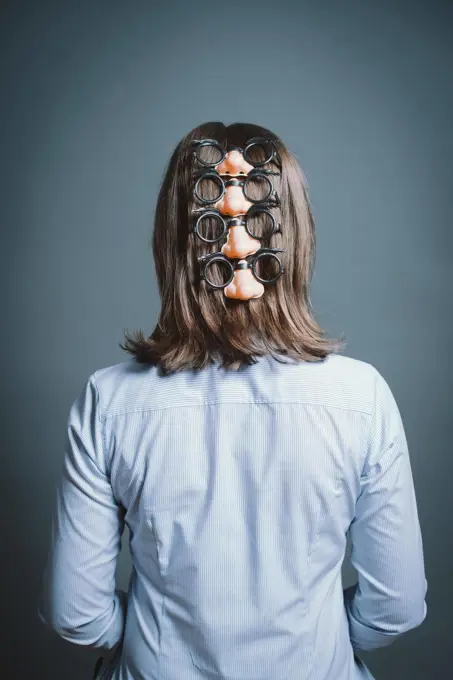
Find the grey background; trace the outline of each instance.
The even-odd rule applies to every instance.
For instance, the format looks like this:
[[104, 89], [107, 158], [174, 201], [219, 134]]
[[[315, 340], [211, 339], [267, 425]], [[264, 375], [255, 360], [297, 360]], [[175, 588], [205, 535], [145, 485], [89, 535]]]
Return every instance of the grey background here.
[[[209, 119], [260, 123], [282, 136], [306, 172], [317, 226], [318, 248], [312, 298], [320, 323], [334, 337], [344, 332], [349, 344], [344, 354], [373, 363], [388, 381], [400, 407], [409, 444], [423, 536], [428, 583], [428, 615], [423, 625], [389, 648], [362, 655], [377, 679], [447, 677], [451, 645], [452, 508], [451, 391], [452, 294], [451, 167], [452, 151], [452, 4], [437, 2], [165, 2], [77, 2], [25, 2], [8, 4], [2, 14], [2, 202], [2, 435], [2, 678], [90, 679], [94, 656], [53, 636], [37, 618], [37, 603], [48, 546], [54, 494], [63, 454], [64, 429], [70, 405], [90, 372], [128, 358], [118, 346], [125, 328], [152, 332], [160, 309], [149, 242], [156, 196], [163, 170], [176, 143], [192, 127]], [[126, 588], [130, 564], [125, 533], [118, 571], [119, 584]], [[346, 558], [344, 566], [344, 586], [357, 580]]]

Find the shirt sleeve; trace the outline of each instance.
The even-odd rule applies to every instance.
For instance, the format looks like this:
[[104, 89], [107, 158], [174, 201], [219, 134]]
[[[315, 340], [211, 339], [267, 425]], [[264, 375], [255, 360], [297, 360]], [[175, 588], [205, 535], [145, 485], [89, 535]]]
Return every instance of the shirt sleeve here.
[[372, 418], [366, 459], [360, 482], [360, 493], [357, 500], [355, 516], [350, 526], [351, 562], [358, 573], [358, 583], [344, 590], [344, 601], [349, 623], [351, 643], [355, 651], [363, 650], [367, 651], [389, 645], [406, 632], [420, 625], [427, 615], [426, 593], [428, 584], [425, 575], [422, 539], [409, 453], [402, 419], [394, 397], [386, 381], [376, 369], [374, 412]]
[[121, 548], [121, 538], [124, 528], [124, 511], [115, 500], [107, 472], [104, 458], [102, 425], [97, 386], [94, 373], [86, 382], [81, 392], [70, 408], [67, 424], [66, 445], [62, 471], [52, 521], [51, 542], [38, 609], [38, 616], [63, 638], [73, 643], [101, 650], [107, 654], [122, 640], [126, 611], [126, 594], [115, 587], [116, 560]]

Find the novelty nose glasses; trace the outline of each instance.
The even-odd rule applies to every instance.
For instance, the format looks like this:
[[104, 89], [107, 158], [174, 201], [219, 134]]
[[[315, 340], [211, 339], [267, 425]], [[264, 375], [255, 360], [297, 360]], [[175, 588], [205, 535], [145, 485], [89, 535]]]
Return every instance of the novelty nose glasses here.
[[201, 209], [195, 210], [194, 214], [198, 216], [191, 230], [197, 234], [198, 238], [206, 243], [214, 243], [220, 240], [226, 236], [230, 227], [237, 226], [243, 226], [251, 238], [262, 241], [269, 240], [274, 233], [281, 233], [281, 226], [268, 208], [256, 205], [252, 205], [248, 210], [246, 214], [240, 216], [225, 218], [218, 210], [212, 209], [211, 210]]
[[[278, 248], [261, 248], [256, 252], [244, 258], [229, 258], [222, 253], [213, 253], [202, 256], [198, 258], [200, 265], [200, 279], [204, 280], [213, 288], [217, 289], [224, 288], [232, 282], [236, 270], [246, 269], [250, 268], [255, 278], [263, 284], [274, 284], [284, 271], [284, 267], [276, 253], [286, 251], [286, 249]], [[225, 280], [220, 283], [216, 283], [213, 278], [209, 277], [210, 270], [216, 263], [225, 268], [227, 275]], [[276, 261], [278, 265], [278, 270], [276, 274], [268, 276], [261, 276], [258, 272], [258, 265], [264, 269], [263, 274], [266, 274], [266, 270], [274, 263], [271, 261]]]
[[265, 137], [255, 137], [248, 139], [244, 148], [237, 146], [229, 145], [227, 150], [223, 149], [217, 140], [211, 139], [191, 140], [190, 144], [195, 147], [194, 153], [198, 161], [204, 166], [209, 168], [213, 168], [222, 163], [225, 158], [228, 151], [237, 150], [241, 152], [246, 162], [255, 167], [259, 167], [273, 160], [281, 167], [281, 160], [277, 150], [273, 139]]
[[266, 201], [272, 202], [276, 205], [280, 205], [280, 200], [271, 180], [269, 175], [279, 175], [280, 173], [267, 170], [252, 169], [248, 174], [240, 177], [236, 176], [232, 177], [227, 174], [220, 174], [215, 170], [204, 168], [198, 174], [194, 189], [195, 196], [200, 203], [205, 204], [213, 204], [219, 202], [224, 195], [227, 186], [240, 186], [245, 197], [249, 202], [254, 204]]

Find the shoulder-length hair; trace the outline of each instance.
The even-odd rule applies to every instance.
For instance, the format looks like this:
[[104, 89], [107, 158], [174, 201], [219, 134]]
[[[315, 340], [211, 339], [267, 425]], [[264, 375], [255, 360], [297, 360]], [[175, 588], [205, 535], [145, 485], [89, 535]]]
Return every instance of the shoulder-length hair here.
[[[161, 310], [154, 332], [146, 338], [140, 329], [131, 337], [125, 332], [126, 342], [121, 348], [135, 357], [137, 362], [157, 366], [165, 374], [187, 369], [200, 369], [218, 361], [222, 367], [238, 370], [241, 366], [256, 363], [256, 357], [271, 354], [278, 362], [283, 355], [298, 361], [318, 361], [333, 353], [341, 351], [346, 343], [342, 340], [323, 338], [324, 332], [315, 320], [309, 294], [309, 288], [315, 261], [315, 227], [304, 175], [296, 159], [277, 135], [262, 126], [237, 122], [227, 126], [220, 122], [207, 122], [193, 129], [179, 142], [170, 159], [159, 192], [155, 212], [154, 229], [151, 241], [161, 302]], [[280, 206], [272, 209], [281, 225], [281, 233], [273, 234], [270, 246], [286, 249], [279, 256], [285, 270], [273, 285], [266, 285], [263, 296], [245, 301], [225, 297], [223, 289], [213, 289], [200, 279], [199, 256], [220, 250], [220, 243], [203, 243], [192, 230], [194, 201], [194, 173], [198, 170], [190, 140], [208, 138], [217, 140], [225, 150], [229, 143], [243, 148], [251, 137], [271, 137], [281, 160], [281, 173], [274, 185], [280, 197]], [[272, 162], [265, 168], [277, 169]]]

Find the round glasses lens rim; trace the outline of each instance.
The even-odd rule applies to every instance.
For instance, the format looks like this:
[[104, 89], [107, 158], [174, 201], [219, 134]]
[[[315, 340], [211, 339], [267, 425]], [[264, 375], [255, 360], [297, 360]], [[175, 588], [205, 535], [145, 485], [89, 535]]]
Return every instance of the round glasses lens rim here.
[[[226, 156], [226, 152], [217, 141], [208, 139], [200, 141], [197, 146], [195, 150], [195, 154], [197, 159], [199, 163], [205, 167], [215, 167], [221, 163], [222, 163]], [[201, 149], [207, 146], [211, 146], [218, 150], [221, 155], [221, 159], [216, 162], [208, 163], [202, 160], [199, 155]]]
[[[275, 156], [275, 150], [271, 141], [261, 140], [263, 141], [252, 141], [246, 145], [243, 151], [243, 156], [246, 161], [247, 162], [255, 167], [260, 167], [270, 162]], [[266, 150], [266, 144], [270, 152], [270, 154], [266, 156], [266, 160], [253, 162], [248, 156], [249, 149], [254, 146], [258, 146], [262, 147], [265, 152]]]
[[[221, 176], [214, 172], [210, 173], [206, 173], [202, 175], [196, 180], [194, 188], [194, 194], [199, 201], [200, 202], [207, 205], [212, 204], [219, 202], [225, 193], [225, 184]], [[202, 198], [198, 191], [199, 183], [203, 180], [210, 178], [219, 185], [220, 189], [220, 193], [218, 197], [210, 199], [206, 199]]]
[[[253, 273], [256, 279], [262, 283], [272, 283], [278, 280], [283, 272], [283, 267], [282, 263], [280, 259], [276, 253], [268, 252], [267, 251], [257, 255], [253, 262], [251, 266]], [[276, 259], [279, 265], [279, 271], [276, 276], [270, 279], [264, 279], [259, 276], [256, 272], [256, 264], [260, 258], [264, 257], [271, 257]]]
[[258, 173], [251, 176], [247, 176], [243, 184], [242, 189], [244, 196], [248, 201], [254, 204], [258, 204], [268, 200], [272, 196], [274, 192], [274, 187], [270, 177], [265, 174], [259, 173], [259, 176], [263, 177], [268, 184], [269, 188], [269, 192], [262, 198], [254, 199], [247, 195], [246, 188], [248, 182], [256, 178]]
[[[257, 240], [266, 240], [271, 238], [277, 231], [277, 222], [275, 217], [269, 209], [265, 208], [260, 208], [259, 205], [255, 207], [256, 204], [251, 206], [244, 219], [244, 225], [248, 234], [253, 238]], [[248, 222], [251, 216], [249, 211], [252, 211], [252, 214], [261, 213], [266, 213], [271, 219], [272, 225], [270, 234], [267, 236], [258, 236], [253, 233], [249, 227]]]
[[[201, 240], [206, 243], [214, 243], [224, 238], [228, 228], [226, 221], [222, 215], [218, 212], [212, 211], [207, 210], [198, 217], [195, 224], [194, 229], [195, 232], [200, 239]], [[200, 234], [199, 227], [200, 222], [204, 219], [209, 217], [213, 217], [220, 221], [223, 227], [222, 233], [216, 238], [208, 239], [204, 237]]]
[[[204, 268], [203, 272], [205, 281], [212, 287], [216, 289], [224, 288], [231, 283], [234, 278], [234, 269], [233, 265], [229, 259], [223, 256], [214, 256], [204, 263]], [[226, 264], [230, 269], [230, 274], [229, 278], [226, 283], [220, 284], [215, 284], [210, 281], [207, 275], [207, 269], [215, 262], [220, 262]]]

